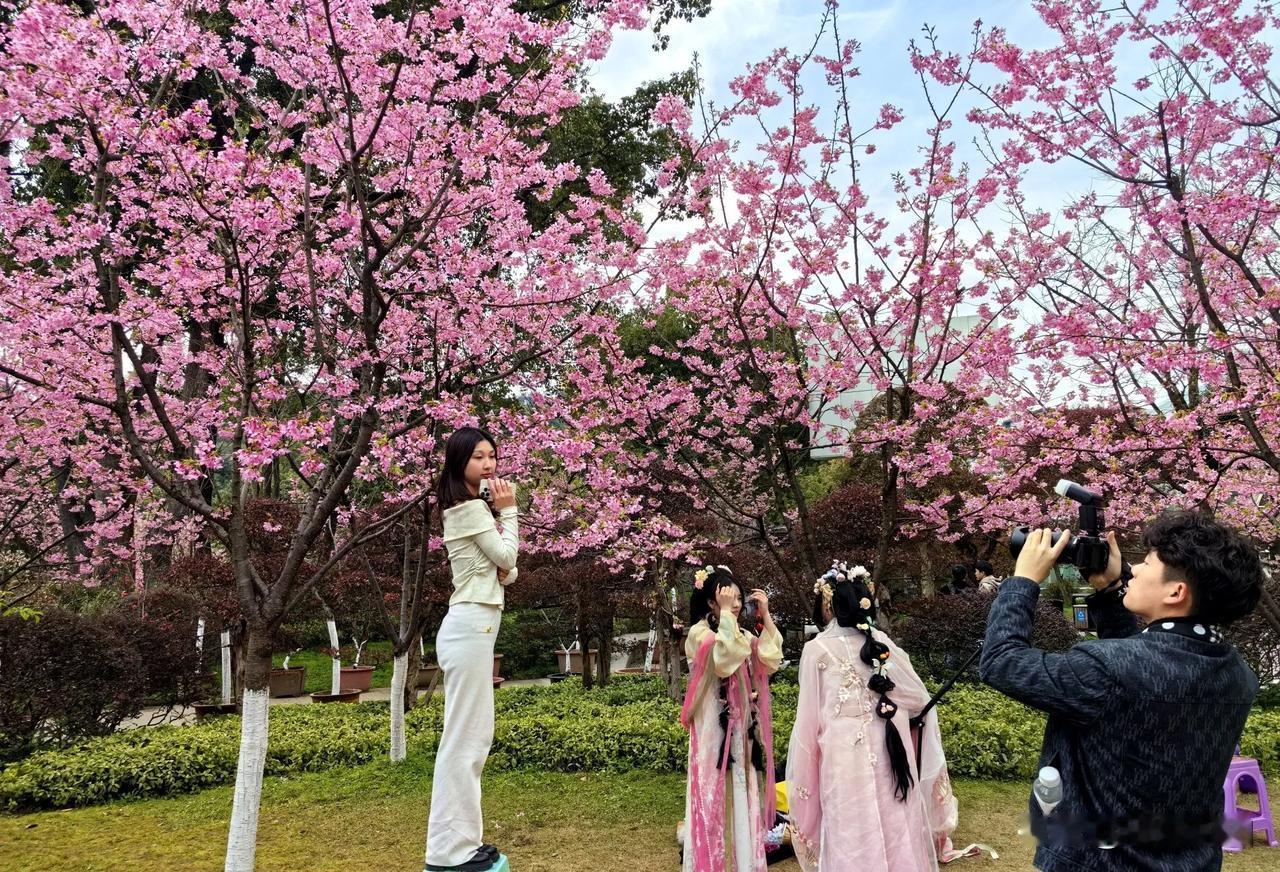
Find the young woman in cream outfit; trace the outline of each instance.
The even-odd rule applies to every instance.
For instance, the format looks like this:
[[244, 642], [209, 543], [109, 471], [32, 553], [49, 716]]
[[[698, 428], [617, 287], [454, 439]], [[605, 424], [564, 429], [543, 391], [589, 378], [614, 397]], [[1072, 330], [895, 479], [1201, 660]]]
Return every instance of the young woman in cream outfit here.
[[[498, 862], [498, 849], [482, 841], [481, 776], [495, 730], [492, 673], [493, 654], [502, 614], [505, 587], [517, 578], [518, 531], [515, 498], [511, 485], [494, 476], [497, 464], [496, 441], [482, 429], [467, 427], [454, 432], [446, 442], [444, 464], [437, 492], [442, 511], [444, 543], [449, 557], [454, 591], [436, 639], [437, 658], [444, 676], [445, 710], [443, 732], [436, 755], [426, 853], [426, 869], [482, 872]], [[480, 497], [481, 480], [488, 480], [491, 505]]]

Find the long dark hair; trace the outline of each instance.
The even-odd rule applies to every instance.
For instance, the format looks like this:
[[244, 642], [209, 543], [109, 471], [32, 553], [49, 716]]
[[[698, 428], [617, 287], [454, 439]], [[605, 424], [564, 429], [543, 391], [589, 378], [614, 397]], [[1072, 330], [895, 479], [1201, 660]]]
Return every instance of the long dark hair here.
[[689, 626], [693, 625], [705, 618], [712, 629], [718, 629], [718, 610], [714, 608], [718, 590], [725, 587], [737, 587], [741, 600], [745, 605], [746, 593], [742, 585], [726, 566], [706, 566], [708, 574], [701, 587], [695, 587], [690, 597], [689, 612]]
[[[726, 565], [706, 566], [698, 573], [706, 573], [700, 587], [695, 579], [695, 586], [690, 598], [689, 611], [689, 627], [704, 619], [713, 631], [718, 630], [719, 612], [715, 605], [719, 590], [729, 587], [736, 587], [742, 602], [746, 603], [746, 592], [742, 583], [736, 579]], [[758, 771], [765, 771], [764, 741], [759, 732], [759, 725], [755, 702], [751, 703], [751, 720], [747, 728], [752, 738], [750, 745], [750, 765]], [[725, 760], [725, 745], [731, 740], [730, 721], [730, 705], [728, 699], [728, 682], [720, 679], [718, 691], [720, 710], [721, 746], [716, 760]], [[731, 750], [730, 759], [736, 757]]]
[[899, 707], [888, 695], [897, 687], [883, 670], [890, 656], [889, 647], [874, 637], [876, 614], [876, 600], [873, 591], [861, 577], [854, 577], [844, 566], [831, 571], [825, 578], [831, 586], [831, 610], [835, 620], [840, 626], [862, 630], [865, 638], [859, 655], [861, 660], [872, 668], [872, 674], [867, 684], [868, 690], [879, 695], [875, 711], [885, 724], [885, 740], [893, 775], [896, 799], [905, 801], [912, 786], [913, 780], [906, 749], [893, 719]]
[[441, 512], [459, 503], [475, 498], [467, 487], [464, 476], [466, 468], [476, 448], [481, 442], [488, 441], [497, 452], [497, 443], [489, 432], [477, 427], [462, 427], [451, 434], [445, 444], [444, 463], [437, 482], [437, 499]]

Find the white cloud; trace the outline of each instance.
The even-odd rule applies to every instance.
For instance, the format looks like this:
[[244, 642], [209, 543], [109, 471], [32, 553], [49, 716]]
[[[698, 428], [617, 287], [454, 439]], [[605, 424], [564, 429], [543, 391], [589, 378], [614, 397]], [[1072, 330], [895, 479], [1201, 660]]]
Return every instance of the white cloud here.
[[[653, 52], [651, 31], [617, 33], [611, 50], [592, 72], [592, 85], [609, 99], [630, 94], [638, 85], [688, 68], [698, 56], [704, 80], [712, 96], [720, 100], [727, 91], [727, 83], [749, 63], [761, 59], [781, 45], [794, 49], [810, 44], [825, 5], [821, 0], [713, 0], [710, 15], [692, 22], [676, 21], [669, 26], [670, 45], [664, 52]], [[849, 28], [849, 35], [862, 41], [879, 37], [905, 6], [905, 0], [894, 0], [890, 3], [851, 4], [840, 12], [842, 28]]]

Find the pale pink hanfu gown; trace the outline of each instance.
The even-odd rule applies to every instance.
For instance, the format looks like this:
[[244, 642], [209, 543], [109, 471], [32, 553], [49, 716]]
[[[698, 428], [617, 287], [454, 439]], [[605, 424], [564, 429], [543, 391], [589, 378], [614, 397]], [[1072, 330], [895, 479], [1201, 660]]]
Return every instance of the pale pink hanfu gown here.
[[[714, 632], [704, 620], [691, 627], [685, 646], [691, 673], [680, 720], [690, 732], [683, 866], [683, 872], [765, 872], [764, 832], [774, 825], [774, 789], [771, 716], [768, 676], [777, 670], [782, 660], [782, 639], [776, 629], [756, 637], [739, 629], [731, 614], [723, 618]], [[758, 726], [765, 765], [763, 794], [760, 776], [751, 765], [751, 726], [753, 717]], [[723, 742], [726, 730], [721, 726], [722, 682], [729, 713], [730, 742]]]
[[880, 696], [866, 687], [873, 670], [858, 656], [865, 639], [863, 631], [832, 624], [804, 646], [801, 659], [798, 707], [787, 758], [787, 788], [794, 849], [804, 872], [923, 872], [961, 855], [952, 848], [950, 836], [957, 823], [957, 803], [951, 788], [934, 711], [925, 720], [921, 768], [916, 770], [915, 744], [907, 721], [924, 708], [930, 694], [910, 665], [908, 656], [879, 630], [873, 630], [875, 638], [890, 647], [887, 675], [897, 686], [888, 696], [899, 706], [893, 721], [906, 748], [914, 783], [904, 802], [897, 799], [885, 738], [885, 723], [873, 711]]

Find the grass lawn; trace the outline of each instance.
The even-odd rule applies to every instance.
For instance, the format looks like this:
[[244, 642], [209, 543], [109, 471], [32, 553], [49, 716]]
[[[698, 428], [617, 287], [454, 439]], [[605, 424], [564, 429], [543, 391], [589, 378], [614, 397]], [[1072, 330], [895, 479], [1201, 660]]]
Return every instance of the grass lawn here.
[[[683, 776], [636, 772], [624, 775], [503, 773], [485, 777], [486, 836], [506, 851], [516, 872], [593, 872], [622, 869], [644, 872], [672, 872], [678, 868], [673, 830], [682, 813]], [[431, 758], [419, 755], [396, 768], [386, 763], [266, 781], [261, 815], [257, 869], [263, 872], [344, 872], [351, 869], [420, 870], [430, 790]], [[0, 870], [103, 872], [107, 870], [220, 870], [232, 793], [228, 786], [189, 796], [24, 815], [0, 815]], [[1029, 869], [1033, 843], [1017, 834], [1028, 787], [1018, 783], [958, 781], [961, 818], [956, 844], [983, 841], [999, 850], [1000, 860], [966, 859], [949, 869]], [[1238, 855], [1227, 855], [1224, 867], [1229, 872], [1276, 869], [1280, 850], [1256, 847]], [[779, 872], [797, 872], [799, 866], [791, 860], [771, 867]], [[1272, 794], [1280, 797], [1280, 783], [1271, 783]]]

